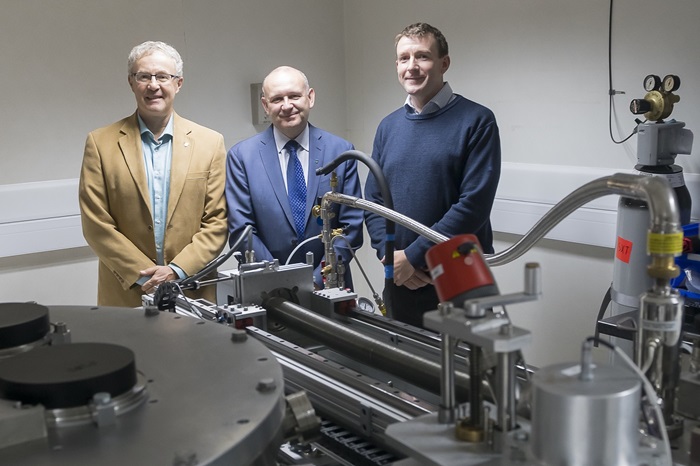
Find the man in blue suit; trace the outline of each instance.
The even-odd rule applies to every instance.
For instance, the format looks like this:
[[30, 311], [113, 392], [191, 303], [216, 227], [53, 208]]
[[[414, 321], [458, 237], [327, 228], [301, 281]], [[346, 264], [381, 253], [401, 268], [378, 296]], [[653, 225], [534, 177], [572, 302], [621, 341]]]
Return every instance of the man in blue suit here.
[[[229, 242], [235, 241], [247, 225], [253, 225], [252, 247], [256, 260], [279, 260], [281, 264], [303, 262], [308, 251], [314, 252], [314, 282], [318, 288], [322, 287], [320, 264], [324, 257], [324, 249], [321, 240], [316, 238], [321, 234], [320, 221], [311, 214], [311, 209], [326, 192], [331, 191], [330, 175], [318, 176], [314, 172], [354, 146], [347, 141], [308, 123], [309, 113], [315, 102], [315, 92], [302, 72], [290, 67], [284, 66], [275, 69], [263, 81], [262, 104], [272, 123], [266, 130], [237, 144], [229, 150], [227, 157], [226, 197], [228, 205]], [[359, 210], [334, 203], [333, 228], [343, 228], [347, 239], [353, 250], [361, 247], [363, 239], [362, 229], [363, 213]], [[353, 196], [362, 197], [355, 160], [348, 160], [335, 169], [338, 176], [337, 191]], [[349, 263], [352, 256], [344, 240], [335, 240], [336, 251], [346, 265], [345, 286], [352, 287]], [[240, 247], [241, 251], [247, 248], [245, 240]]]

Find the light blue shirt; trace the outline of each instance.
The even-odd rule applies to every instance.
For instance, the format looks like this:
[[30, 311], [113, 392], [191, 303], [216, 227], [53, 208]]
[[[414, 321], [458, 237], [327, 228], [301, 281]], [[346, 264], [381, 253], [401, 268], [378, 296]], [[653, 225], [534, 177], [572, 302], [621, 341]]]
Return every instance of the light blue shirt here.
[[[173, 126], [173, 118], [172, 115], [160, 138], [156, 140], [154, 135], [147, 127], [139, 115], [138, 118], [142, 142], [142, 148], [154, 225], [154, 236], [157, 255], [156, 259], [158, 265], [169, 265], [180, 278], [185, 278], [187, 274], [174, 264], [165, 264], [163, 251], [168, 208], [172, 154]], [[138, 283], [143, 284], [148, 278], [143, 276]]]
[[435, 112], [444, 107], [456, 97], [451, 88], [448, 82], [445, 82], [443, 86], [439, 92], [425, 105], [421, 111], [418, 111], [413, 105], [410, 98], [412, 96], [407, 96], [404, 106], [409, 113], [414, 113], [427, 114]]

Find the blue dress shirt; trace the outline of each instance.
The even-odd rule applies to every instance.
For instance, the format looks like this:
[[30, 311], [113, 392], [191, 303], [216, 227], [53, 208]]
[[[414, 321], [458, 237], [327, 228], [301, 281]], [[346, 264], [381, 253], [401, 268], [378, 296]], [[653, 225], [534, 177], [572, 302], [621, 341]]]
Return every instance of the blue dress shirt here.
[[[153, 134], [147, 127], [139, 115], [138, 118], [142, 142], [142, 147], [154, 224], [154, 235], [156, 247], [158, 265], [165, 265], [163, 251], [164, 247], [165, 229], [167, 221], [168, 203], [170, 184], [170, 175], [172, 156], [173, 122], [173, 118], [171, 117], [162, 134], [157, 140]], [[186, 274], [173, 263], [168, 264], [180, 278], [185, 278]], [[142, 284], [150, 277], [142, 277], [137, 283]]]

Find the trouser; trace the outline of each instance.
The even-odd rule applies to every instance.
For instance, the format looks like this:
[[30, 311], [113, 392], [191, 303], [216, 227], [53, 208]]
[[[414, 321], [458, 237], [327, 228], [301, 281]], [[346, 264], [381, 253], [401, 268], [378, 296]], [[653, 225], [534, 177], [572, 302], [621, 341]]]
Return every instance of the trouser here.
[[387, 315], [392, 319], [407, 323], [416, 327], [423, 328], [423, 314], [428, 311], [436, 310], [439, 302], [434, 285], [427, 285], [421, 288], [415, 290], [411, 290], [404, 286], [400, 286], [392, 285], [390, 292], [386, 286], [383, 292], [383, 297], [388, 310]]

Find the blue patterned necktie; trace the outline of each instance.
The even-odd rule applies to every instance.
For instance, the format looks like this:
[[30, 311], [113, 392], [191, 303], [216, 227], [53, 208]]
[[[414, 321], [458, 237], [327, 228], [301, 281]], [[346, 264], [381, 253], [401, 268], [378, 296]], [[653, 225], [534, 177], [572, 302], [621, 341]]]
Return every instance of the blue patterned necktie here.
[[297, 156], [297, 152], [300, 147], [298, 143], [294, 140], [289, 140], [285, 146], [286, 149], [289, 154], [289, 159], [287, 167], [287, 175], [288, 195], [297, 235], [299, 241], [303, 240], [305, 227], [306, 185], [302, 166]]

